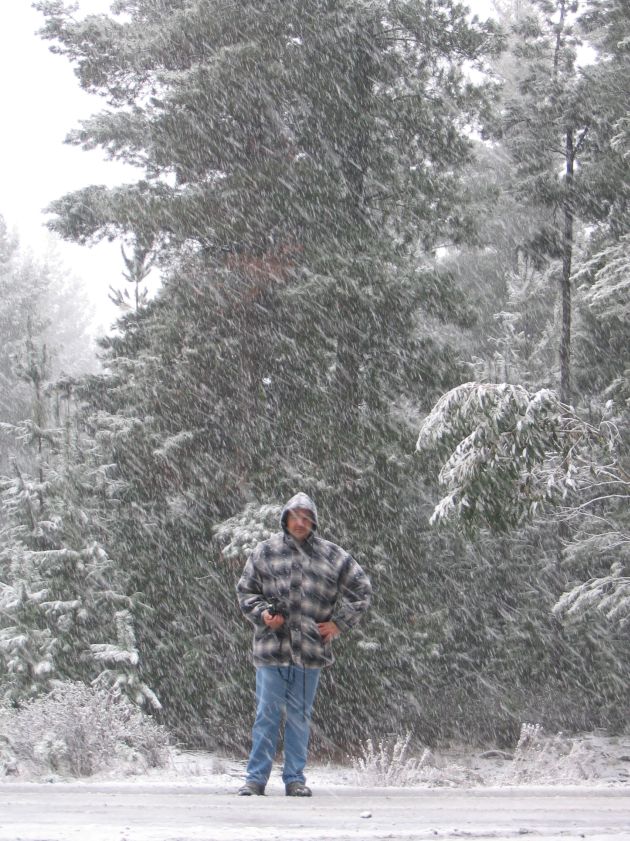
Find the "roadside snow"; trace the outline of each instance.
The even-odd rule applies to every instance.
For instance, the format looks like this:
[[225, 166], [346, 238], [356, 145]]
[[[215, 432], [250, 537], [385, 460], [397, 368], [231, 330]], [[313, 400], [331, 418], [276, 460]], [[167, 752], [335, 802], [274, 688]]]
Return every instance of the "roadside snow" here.
[[[462, 746], [452, 746], [441, 751], [425, 751], [414, 778], [408, 771], [388, 774], [392, 788], [472, 788], [561, 785], [599, 787], [630, 787], [630, 735], [612, 737], [597, 733], [589, 733], [578, 736], [546, 735], [533, 727], [515, 750], [490, 748], [476, 750]], [[54, 773], [30, 777], [23, 769], [0, 777], [0, 784], [7, 785], [29, 782], [41, 782], [80, 785], [90, 784], [136, 786], [165, 785], [190, 788], [210, 786], [215, 790], [228, 792], [237, 788], [245, 773], [245, 760], [219, 756], [205, 752], [173, 749], [166, 767], [115, 770], [80, 779], [66, 778]], [[338, 787], [381, 788], [384, 783], [378, 766], [349, 760], [347, 766], [313, 762], [307, 769], [308, 783], [314, 787]], [[282, 791], [281, 767], [275, 766], [267, 789]]]
[[275, 768], [265, 797], [239, 798], [234, 795], [244, 774], [244, 762], [198, 752], [176, 751], [167, 768], [151, 770], [125, 778], [114, 773], [77, 782], [50, 776], [43, 783], [9, 775], [0, 786], [0, 841], [246, 841], [263, 838], [269, 841], [447, 841], [465, 838], [480, 841], [510, 841], [516, 838], [530, 838], [534, 841], [630, 841], [630, 739], [589, 734], [579, 739], [538, 739], [514, 752], [493, 750], [473, 752], [455, 748], [425, 758], [421, 769], [427, 781], [409, 787], [378, 786], [349, 767], [313, 764], [307, 778], [315, 793], [312, 799], [285, 798], [279, 768]]
[[[415, 783], [423, 788], [462, 788], [564, 785], [570, 786], [627, 787], [630, 795], [630, 735], [613, 737], [595, 733], [576, 736], [537, 736], [513, 751], [495, 749], [475, 750], [461, 746], [454, 746], [442, 751], [427, 752]], [[193, 751], [173, 751], [169, 766], [125, 778], [128, 784], [168, 783], [187, 786], [195, 784], [208, 785], [226, 792], [235, 789], [245, 773], [245, 761]], [[308, 783], [314, 787], [338, 787], [381, 788], [377, 774], [358, 770], [350, 762], [347, 766], [314, 763], [307, 769]], [[268, 789], [282, 791], [281, 770], [278, 766], [273, 772]], [[90, 779], [94, 781], [120, 780], [120, 776], [114, 773]], [[398, 784], [392, 788], [409, 788]]]

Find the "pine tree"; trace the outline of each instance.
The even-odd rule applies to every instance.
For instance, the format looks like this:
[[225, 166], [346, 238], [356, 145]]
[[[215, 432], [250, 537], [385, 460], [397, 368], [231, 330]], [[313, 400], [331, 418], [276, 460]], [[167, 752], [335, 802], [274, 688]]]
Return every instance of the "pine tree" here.
[[[0, 621], [0, 692], [14, 703], [50, 688], [51, 681], [100, 679], [114, 684], [137, 702], [156, 706], [154, 694], [137, 679], [138, 659], [109, 656], [117, 640], [119, 656], [125, 643], [123, 625], [130, 629], [134, 600], [125, 594], [125, 575], [109, 556], [101, 541], [106, 537], [95, 513], [95, 479], [102, 468], [93, 463], [84, 439], [77, 430], [72, 380], [49, 384], [45, 349], [38, 349], [33, 341], [27, 341], [19, 372], [33, 394], [32, 415], [11, 428], [21, 446], [13, 458], [13, 476], [2, 479], [0, 550], [0, 569], [2, 584], [2, 617]], [[55, 408], [55, 418], [51, 417], [51, 402]]]
[[[51, 378], [65, 374], [70, 375], [92, 370], [96, 365], [93, 343], [88, 334], [90, 308], [76, 280], [60, 262], [52, 251], [43, 258], [35, 258], [22, 246], [17, 235], [10, 235], [3, 219], [0, 215], [0, 423], [16, 424], [30, 413], [32, 399], [30, 386], [18, 372], [19, 360], [27, 340], [46, 347]], [[0, 426], [0, 472], [9, 473], [9, 461], [14, 452], [13, 436], [2, 432]]]
[[630, 12], [624, 3], [591, 0], [585, 4], [580, 17], [580, 28], [594, 49], [594, 59], [584, 70], [584, 94], [593, 112], [590, 140], [591, 152], [584, 175], [584, 191], [589, 196], [590, 228], [583, 262], [577, 274], [579, 317], [576, 339], [576, 378], [590, 417], [608, 422], [617, 431], [614, 459], [608, 456], [600, 462], [588, 506], [583, 510], [573, 542], [567, 549], [567, 563], [575, 574], [574, 584], [559, 613], [582, 629], [597, 615], [606, 617], [608, 637], [623, 639], [628, 616], [625, 589], [630, 571], [628, 553], [630, 529], [628, 510], [630, 419], [628, 412], [630, 369], [628, 320], [624, 315], [626, 304], [625, 287], [627, 238], [629, 232], [627, 163], [630, 146], [628, 131], [628, 60], [627, 37], [630, 27]]
[[[624, 572], [629, 543], [618, 513], [627, 506], [628, 488], [619, 459], [615, 426], [605, 423], [595, 428], [562, 403], [551, 390], [529, 393], [520, 385], [466, 383], [443, 396], [425, 420], [418, 441], [419, 450], [431, 453], [440, 467], [440, 479], [447, 492], [434, 509], [432, 520], [438, 524], [453, 520], [471, 536], [471, 542], [449, 569], [449, 582], [457, 586], [457, 569], [475, 576], [472, 600], [468, 592], [461, 592], [463, 623], [452, 622], [458, 638], [468, 646], [464, 666], [480, 665], [486, 685], [495, 685], [496, 700], [496, 726], [504, 722], [512, 733], [524, 706], [558, 726], [579, 728], [587, 726], [620, 727], [625, 707], [619, 704], [619, 690], [627, 679], [630, 667], [627, 656], [628, 576]], [[557, 524], [569, 523], [571, 540], [566, 540], [560, 558], [557, 549]], [[472, 680], [467, 687], [474, 701], [480, 688]]]
[[[144, 308], [121, 319], [121, 333], [104, 341], [110, 371], [89, 383], [92, 423], [117, 475], [118, 516], [112, 524], [112, 543], [126, 555], [131, 589], [140, 593], [152, 610], [138, 629], [138, 644], [169, 719], [187, 735], [223, 721], [229, 708], [231, 733], [238, 718], [245, 734], [250, 710], [246, 680], [248, 637], [232, 598], [238, 565], [221, 558], [212, 528], [254, 503], [281, 504], [298, 486], [317, 497], [327, 533], [353, 550], [373, 575], [380, 597], [374, 615], [400, 615], [400, 590], [416, 593], [419, 528], [406, 502], [424, 494], [412, 478], [408, 400], [420, 393], [424, 402], [462, 375], [453, 351], [424, 331], [425, 319], [462, 318], [434, 266], [435, 247], [465, 240], [474, 231], [460, 174], [471, 154], [470, 130], [485, 107], [485, 90], [468, 75], [469, 65], [481, 69], [494, 37], [491, 28], [469, 22], [464, 8], [449, 2], [358, 3], [335, 0], [300, 2], [123, 2], [114, 8], [120, 15], [74, 19], [61, 3], [38, 3], [46, 15], [45, 35], [74, 62], [82, 87], [105, 94], [110, 107], [71, 135], [71, 140], [86, 147], [97, 145], [145, 170], [142, 181], [110, 190], [92, 187], [56, 201], [54, 229], [77, 241], [116, 235], [150, 239], [165, 276], [162, 292]], [[400, 714], [411, 678], [402, 668], [417, 653], [403, 626], [375, 618], [373, 626], [356, 635], [341, 657], [338, 717], [324, 725], [327, 739], [347, 740], [345, 721], [356, 718], [369, 697], [383, 719]], [[380, 677], [385, 665], [395, 676], [386, 692]]]
[[[630, 151], [630, 134], [628, 130], [628, 57], [627, 44], [630, 16], [624, 3], [589, 2], [581, 19], [582, 28], [596, 51], [596, 59], [585, 70], [588, 100], [597, 118], [593, 126], [592, 143], [595, 150], [585, 186], [591, 197], [591, 234], [584, 264], [579, 273], [581, 326], [577, 344], [578, 381], [582, 390], [590, 395], [603, 395], [611, 384], [626, 376], [624, 372], [629, 367], [625, 285], [627, 241], [630, 227], [628, 208], [627, 162]], [[623, 388], [619, 405], [623, 405]]]
[[547, 211], [536, 235], [526, 245], [544, 265], [553, 261], [558, 282], [561, 317], [559, 328], [559, 391], [563, 402], [570, 402], [572, 395], [570, 369], [572, 312], [572, 269], [574, 260], [576, 219], [585, 218], [585, 195], [581, 190], [576, 166], [588, 156], [589, 132], [592, 116], [584, 98], [576, 61], [579, 42], [575, 29], [575, 14], [579, 4], [563, 1], [536, 0], [531, 5], [533, 11], [515, 24], [514, 52], [521, 59], [519, 93], [508, 102], [503, 134], [514, 161], [520, 196]]

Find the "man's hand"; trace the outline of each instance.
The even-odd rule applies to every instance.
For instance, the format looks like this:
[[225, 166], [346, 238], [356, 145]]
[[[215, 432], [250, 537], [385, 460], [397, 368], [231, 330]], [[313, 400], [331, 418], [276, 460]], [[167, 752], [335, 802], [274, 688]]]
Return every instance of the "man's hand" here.
[[339, 636], [341, 632], [337, 625], [332, 620], [316, 624], [323, 640], [326, 643]]
[[262, 614], [262, 618], [265, 624], [273, 630], [275, 631], [283, 625], [285, 620], [281, 614], [272, 615], [268, 610], [264, 610]]

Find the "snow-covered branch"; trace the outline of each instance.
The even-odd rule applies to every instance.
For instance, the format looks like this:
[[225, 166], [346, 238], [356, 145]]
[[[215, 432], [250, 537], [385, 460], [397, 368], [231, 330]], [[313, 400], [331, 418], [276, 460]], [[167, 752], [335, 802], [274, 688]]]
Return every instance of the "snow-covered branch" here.
[[446, 493], [433, 512], [432, 523], [458, 517], [467, 527], [486, 526], [498, 532], [516, 526], [542, 512], [549, 503], [556, 504], [578, 489], [580, 470], [592, 463], [592, 450], [597, 445], [609, 449], [610, 430], [605, 426], [596, 428], [584, 422], [548, 388], [532, 393], [518, 385], [468, 382], [453, 389], [441, 398], [422, 425], [417, 443], [418, 452], [435, 455], [442, 463], [438, 478]]

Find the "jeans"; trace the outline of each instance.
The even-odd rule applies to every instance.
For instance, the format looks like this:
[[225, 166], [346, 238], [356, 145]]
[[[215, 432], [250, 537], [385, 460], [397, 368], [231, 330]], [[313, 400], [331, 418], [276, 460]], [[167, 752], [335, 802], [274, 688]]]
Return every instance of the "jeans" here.
[[282, 714], [286, 712], [284, 739], [284, 763], [282, 777], [285, 785], [292, 782], [305, 782], [304, 769], [306, 763], [312, 710], [320, 674], [320, 668], [307, 669], [292, 665], [287, 667], [257, 667], [256, 672], [256, 692], [257, 708], [252, 734], [252, 746], [248, 762], [246, 781], [265, 785], [271, 773], [272, 763], [276, 753]]

